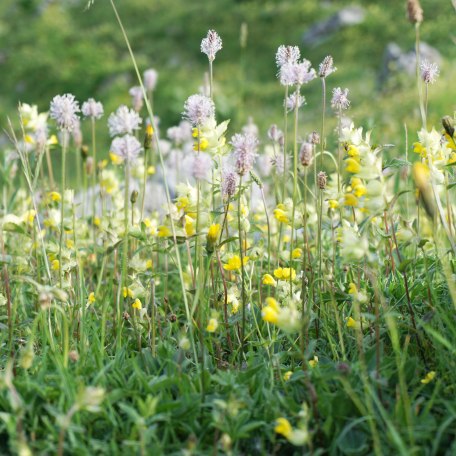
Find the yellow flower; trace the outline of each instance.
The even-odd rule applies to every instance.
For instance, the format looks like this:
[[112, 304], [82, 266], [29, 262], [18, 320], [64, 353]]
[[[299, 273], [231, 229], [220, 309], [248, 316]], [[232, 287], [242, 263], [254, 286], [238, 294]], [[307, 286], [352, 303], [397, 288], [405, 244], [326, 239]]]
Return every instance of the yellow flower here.
[[168, 237], [172, 235], [171, 231], [167, 226], [163, 225], [158, 227], [158, 236], [161, 237]]
[[196, 233], [195, 232], [194, 220], [189, 216], [187, 215], [185, 215], [185, 222], [184, 228], [187, 236], [191, 236]]
[[152, 259], [150, 259], [146, 261], [146, 269], [152, 269], [153, 267], [153, 263]]
[[330, 199], [328, 202], [329, 207], [332, 209], [337, 209], [339, 207], [339, 203], [338, 201], [334, 199]]
[[294, 268], [278, 268], [274, 270], [274, 275], [277, 279], [288, 280], [291, 278], [293, 281], [296, 277], [296, 272]]
[[263, 281], [262, 282], [263, 284], [272, 286], [276, 286], [277, 283], [273, 277], [269, 274], [265, 274], [263, 277]]
[[347, 320], [347, 327], [350, 328], [358, 328], [360, 327], [360, 323], [356, 321], [356, 320], [351, 317], [350, 316]]
[[67, 239], [66, 242], [66, 247], [71, 250], [72, 249], [74, 248], [74, 241], [70, 239]]
[[352, 178], [350, 182], [354, 193], [356, 197], [360, 197], [366, 194], [367, 190], [365, 186], [363, 184], [360, 178]]
[[422, 380], [421, 378], [421, 383], [423, 384], [427, 384], [431, 382], [435, 377], [436, 376], [436, 372], [435, 371], [431, 371], [426, 374], [426, 375]]
[[354, 294], [358, 293], [358, 291], [356, 285], [354, 283], [350, 283], [349, 286], [348, 293], [350, 294]]
[[344, 205], [346, 206], [355, 207], [358, 205], [358, 201], [356, 197], [351, 193], [346, 193], [344, 196]]
[[123, 287], [123, 297], [126, 298], [127, 298], [127, 296], [131, 298], [133, 297], [133, 292], [130, 288], [126, 287]]
[[60, 269], [60, 265], [59, 260], [55, 259], [54, 259], [51, 264], [51, 269], [55, 271], [59, 270]]
[[217, 330], [218, 326], [218, 322], [216, 318], [211, 318], [208, 323], [207, 327], [206, 328], [207, 331], [213, 333]]
[[318, 364], [319, 360], [318, 356], [315, 355], [312, 360], [309, 360], [309, 364], [311, 368], [315, 368]]
[[52, 191], [48, 193], [49, 200], [59, 202], [61, 201], [61, 197], [60, 193], [59, 193], [55, 191]]
[[284, 373], [283, 378], [283, 379], [285, 382], [289, 380], [291, 377], [293, 373], [292, 371], [288, 371]]
[[95, 297], [94, 292], [91, 292], [88, 297], [87, 304], [88, 305], [95, 303]]
[[23, 216], [24, 221], [28, 224], [31, 225], [33, 224], [36, 214], [36, 213], [33, 209], [25, 212], [25, 213]]
[[[241, 260], [239, 256], [238, 255], [234, 255], [229, 258], [228, 263], [223, 265], [224, 269], [229, 271], [238, 270], [241, 268]], [[247, 256], [243, 258], [243, 265], [245, 266], [249, 259], [249, 257]]]
[[291, 425], [287, 419], [283, 417], [281, 417], [276, 420], [276, 425], [274, 429], [276, 433], [277, 433], [284, 436], [284, 437], [288, 439], [292, 434], [293, 430]]
[[189, 205], [189, 200], [186, 196], [182, 196], [178, 198], [177, 197], [176, 206], [179, 210], [185, 210]]
[[154, 175], [156, 173], [156, 169], [154, 165], [153, 167], [152, 165], [147, 168], [147, 174], [150, 175]]
[[347, 149], [347, 154], [351, 157], [359, 156], [359, 151], [357, 147], [353, 145], [349, 145]]
[[274, 211], [274, 215], [277, 220], [282, 223], [289, 224], [290, 222], [290, 220], [287, 214], [286, 213], [280, 206], [284, 206], [280, 204], [279, 204], [277, 208]]
[[151, 136], [154, 134], [154, 130], [151, 124], [148, 124], [146, 127], [146, 135]]
[[209, 144], [208, 140], [206, 138], [202, 137], [199, 141], [200, 142], [196, 141], [194, 144], [193, 150], [196, 151], [202, 151], [206, 150]]
[[266, 305], [262, 310], [262, 314], [263, 320], [269, 323], [277, 324], [280, 308], [277, 302], [274, 298], [270, 297], [269, 296], [266, 300]]
[[213, 244], [217, 241], [220, 231], [221, 227], [220, 224], [211, 224], [208, 231], [207, 238], [208, 242], [212, 243]]
[[133, 308], [136, 309], [140, 310], [142, 309], [142, 305], [141, 301], [137, 298], [136, 298], [132, 305]]
[[419, 142], [415, 142], [413, 145], [414, 149], [414, 152], [420, 154], [421, 156], [421, 157], [425, 158], [427, 154], [426, 148]]
[[302, 249], [300, 248], [294, 248], [292, 252], [292, 258], [295, 259], [300, 258], [302, 255]]
[[348, 158], [346, 161], [346, 170], [347, 172], [355, 174], [360, 172], [361, 168], [360, 164], [356, 159], [352, 158]]
[[114, 152], [109, 152], [109, 156], [111, 160], [112, 164], [117, 165], [121, 164], [123, 161], [123, 159], [119, 156], [118, 155], [113, 153]]
[[93, 224], [98, 227], [99, 225], [100, 227], [101, 222], [100, 218], [96, 216], [93, 219]]

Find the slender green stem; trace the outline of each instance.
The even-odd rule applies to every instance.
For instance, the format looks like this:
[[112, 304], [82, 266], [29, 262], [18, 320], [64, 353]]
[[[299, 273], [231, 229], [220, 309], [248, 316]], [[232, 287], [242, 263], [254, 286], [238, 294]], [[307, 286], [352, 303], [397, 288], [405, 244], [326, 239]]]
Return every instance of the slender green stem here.
[[65, 229], [64, 225], [65, 205], [66, 167], [66, 155], [68, 144], [68, 133], [65, 129], [62, 133], [63, 133], [62, 155], [61, 168], [61, 215], [60, 228], [59, 251], [59, 272], [60, 288], [63, 289], [63, 260], [62, 262], [63, 254], [62, 256], [64, 233]]

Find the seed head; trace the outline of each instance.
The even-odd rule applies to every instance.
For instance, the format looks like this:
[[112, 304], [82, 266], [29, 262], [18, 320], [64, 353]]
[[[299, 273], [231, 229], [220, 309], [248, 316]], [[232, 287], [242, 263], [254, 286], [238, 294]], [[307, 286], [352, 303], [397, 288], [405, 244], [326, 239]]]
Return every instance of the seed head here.
[[304, 142], [301, 147], [300, 152], [300, 159], [301, 163], [304, 167], [308, 167], [311, 163], [313, 158], [313, 148], [312, 144], [305, 142]]
[[339, 87], [333, 89], [333, 94], [331, 102], [331, 106], [335, 109], [339, 110], [345, 110], [349, 108], [350, 102], [348, 98], [348, 94], [349, 90], [346, 88], [347, 89], [342, 89]]
[[423, 81], [427, 84], [434, 84], [436, 81], [439, 75], [440, 71], [438, 66], [436, 63], [432, 63], [426, 60], [424, 60], [421, 64], [420, 68], [421, 70], [421, 76]]
[[231, 139], [230, 143], [234, 149], [235, 167], [238, 174], [242, 176], [248, 173], [252, 168], [257, 156], [258, 138], [250, 133], [244, 134], [235, 134]]
[[59, 128], [62, 130], [72, 131], [75, 127], [79, 118], [77, 114], [80, 110], [78, 102], [75, 99], [74, 95], [70, 94], [65, 94], [63, 95], [58, 95], [54, 97], [50, 104], [50, 117], [55, 120]]
[[409, 21], [414, 24], [423, 22], [423, 10], [421, 7], [419, 0], [408, 0], [407, 3], [407, 13]]
[[222, 196], [224, 200], [228, 200], [233, 197], [236, 191], [238, 180], [237, 174], [233, 170], [229, 168], [225, 168], [222, 173], [221, 188], [222, 186]]
[[215, 60], [216, 53], [222, 49], [222, 41], [220, 37], [215, 30], [209, 30], [206, 37], [201, 41], [201, 52], [207, 55], [210, 62]]
[[279, 142], [279, 139], [283, 136], [283, 132], [277, 127], [278, 126], [274, 124], [272, 125], [271, 125], [267, 132], [268, 136], [269, 139], [274, 142]]
[[82, 108], [82, 112], [85, 117], [89, 117], [97, 120], [101, 118], [102, 117], [104, 113], [104, 109], [102, 103], [100, 102], [95, 101], [93, 98], [89, 98], [86, 102], [83, 103]]
[[317, 176], [317, 181], [319, 189], [323, 190], [326, 188], [327, 182], [327, 176], [325, 172], [321, 171], [320, 171]]
[[141, 150], [141, 144], [134, 136], [127, 134], [127, 135], [120, 137], [114, 139], [111, 145], [111, 150], [114, 154], [118, 156], [124, 160], [130, 161], [134, 161], [138, 156]]
[[147, 91], [151, 91], [155, 90], [158, 78], [158, 72], [154, 69], [150, 69], [146, 70], [143, 75], [143, 78], [144, 86]]
[[195, 127], [201, 126], [203, 124], [208, 120], [215, 117], [215, 107], [213, 102], [210, 98], [199, 94], [195, 94], [190, 96], [187, 100], [184, 105], [184, 112], [182, 113], [183, 117], [187, 120]]
[[313, 131], [308, 137], [308, 142], [309, 142], [314, 145], [319, 144], [320, 144], [320, 135], [315, 131]]
[[279, 68], [288, 63], [293, 63], [291, 64], [297, 63], [300, 58], [300, 51], [298, 46], [291, 46], [281, 45], [278, 49], [276, 55], [276, 63]]
[[332, 56], [326, 56], [321, 63], [320, 62], [318, 76], [321, 78], [325, 78], [337, 70], [337, 69], [333, 64], [333, 60]]
[[112, 137], [119, 135], [129, 134], [130, 136], [134, 131], [139, 129], [142, 122], [142, 120], [138, 114], [134, 110], [122, 105], [115, 111], [117, 112], [111, 114], [108, 119], [108, 125], [111, 138]]

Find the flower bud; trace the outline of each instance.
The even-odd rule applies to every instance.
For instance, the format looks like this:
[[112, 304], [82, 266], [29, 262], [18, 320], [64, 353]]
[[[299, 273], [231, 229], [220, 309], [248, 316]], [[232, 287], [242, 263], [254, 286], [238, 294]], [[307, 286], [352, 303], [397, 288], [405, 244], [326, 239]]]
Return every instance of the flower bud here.
[[311, 164], [313, 156], [313, 148], [311, 144], [306, 142], [302, 144], [300, 152], [300, 158], [301, 164], [305, 167], [307, 167]]
[[419, 0], [408, 0], [407, 5], [407, 13], [409, 21], [414, 24], [423, 22], [423, 10], [421, 7]]
[[130, 202], [133, 204], [135, 204], [138, 198], [139, 193], [138, 192], [137, 190], [133, 190], [131, 193], [130, 198]]
[[442, 124], [447, 134], [451, 137], [453, 137], [455, 132], [454, 123], [453, 119], [450, 116], [446, 116], [442, 118]]
[[324, 190], [326, 188], [327, 182], [327, 176], [325, 172], [321, 171], [320, 171], [317, 176], [317, 180], [318, 186], [320, 190]]
[[86, 174], [89, 176], [91, 176], [94, 171], [94, 162], [93, 157], [87, 157], [85, 165]]

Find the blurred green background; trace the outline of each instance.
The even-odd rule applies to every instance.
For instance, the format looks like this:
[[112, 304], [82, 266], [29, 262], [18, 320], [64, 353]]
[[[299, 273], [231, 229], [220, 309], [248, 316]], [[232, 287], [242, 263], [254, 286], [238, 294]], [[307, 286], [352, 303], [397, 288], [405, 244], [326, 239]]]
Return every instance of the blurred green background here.
[[[414, 28], [406, 19], [406, 0], [354, 0], [348, 1], [290, 0], [116, 0], [142, 71], [152, 66], [159, 71], [159, 81], [155, 98], [155, 108], [164, 129], [178, 122], [185, 99], [197, 90], [202, 83], [207, 61], [198, 46], [209, 28], [217, 29], [225, 45], [215, 61], [215, 95], [219, 120], [232, 118], [231, 133], [242, 125], [250, 114], [261, 128], [267, 128], [271, 122], [281, 123], [283, 90], [276, 79], [275, 52], [280, 44], [300, 44], [302, 54], [316, 66], [328, 54], [333, 55], [338, 71], [328, 79], [329, 88], [336, 86], [349, 87], [352, 104], [350, 115], [357, 124], [375, 129], [374, 136], [378, 142], [398, 144], [402, 141], [405, 121], [410, 130], [418, 126], [418, 116], [414, 76], [401, 73], [393, 74], [386, 83], [379, 84], [385, 49], [388, 43], [395, 42], [406, 52], [414, 47]], [[92, 96], [104, 102], [107, 115], [121, 103], [130, 103], [128, 89], [136, 83], [130, 59], [108, 0], [96, 0], [92, 8], [85, 12], [86, 0], [0, 0], [0, 123], [4, 128], [7, 115], [13, 115], [18, 101], [38, 104], [41, 110], [47, 110], [51, 98], [57, 93], [72, 92], [81, 102]], [[442, 54], [441, 76], [431, 90], [430, 121], [437, 123], [442, 115], [452, 113], [455, 107], [455, 11], [450, 0], [422, 0], [425, 18], [422, 28], [422, 38]], [[317, 43], [304, 45], [302, 37], [314, 24], [327, 19], [348, 5], [363, 7], [364, 18], [361, 22], [326, 35]], [[305, 132], [320, 128], [321, 90], [319, 81], [314, 81], [302, 90], [308, 101], [302, 115]], [[248, 44], [244, 54], [240, 51], [239, 34], [242, 22], [248, 25]]]

